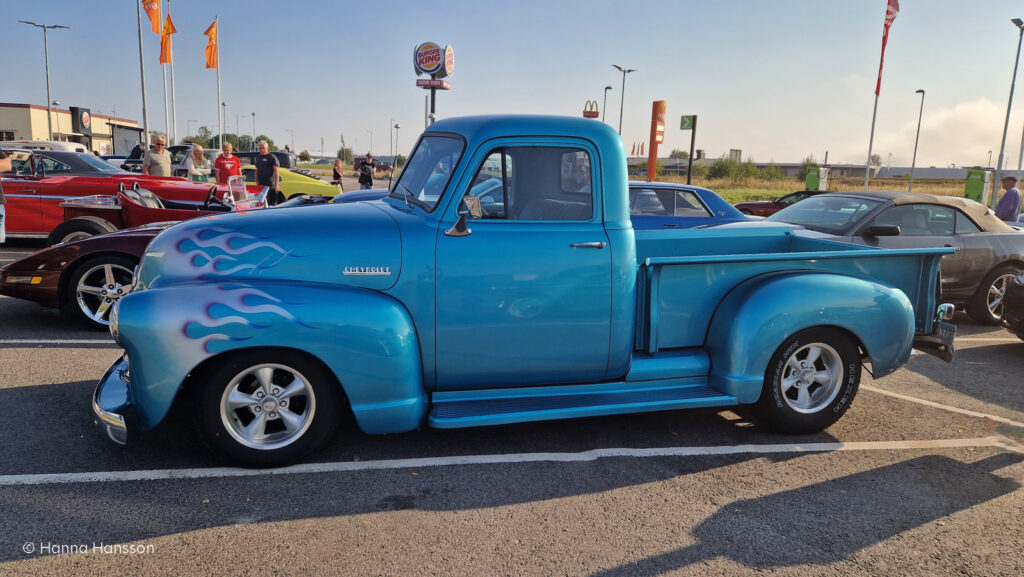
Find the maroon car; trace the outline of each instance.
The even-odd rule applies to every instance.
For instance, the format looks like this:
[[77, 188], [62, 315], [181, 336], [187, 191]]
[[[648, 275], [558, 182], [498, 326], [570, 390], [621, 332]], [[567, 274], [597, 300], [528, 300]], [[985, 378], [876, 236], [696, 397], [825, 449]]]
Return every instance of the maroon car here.
[[767, 201], [755, 201], [738, 203], [733, 206], [746, 215], [760, 216], [764, 217], [769, 216], [805, 198], [818, 194], [824, 193], [826, 191], [819, 191], [805, 190], [791, 193], [775, 199]]
[[[108, 328], [109, 314], [115, 302], [131, 289], [134, 271], [151, 240], [174, 222], [159, 222], [140, 227], [87, 237], [47, 248], [0, 268], [0, 295], [33, 301], [49, 308], [59, 308], [66, 317], [83, 322], [94, 328]], [[326, 203], [321, 197], [304, 196], [281, 204], [266, 210]]]

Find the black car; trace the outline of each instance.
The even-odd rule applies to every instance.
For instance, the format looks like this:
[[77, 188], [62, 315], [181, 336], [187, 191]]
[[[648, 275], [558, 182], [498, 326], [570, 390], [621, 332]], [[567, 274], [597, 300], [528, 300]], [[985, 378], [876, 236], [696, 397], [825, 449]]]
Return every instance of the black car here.
[[768, 217], [764, 221], [794, 224], [834, 240], [887, 248], [919, 248], [950, 247], [956, 249], [956, 253], [943, 257], [941, 268], [941, 298], [966, 309], [972, 319], [986, 325], [1000, 325], [1004, 312], [1003, 298], [1009, 282], [1024, 269], [1024, 234], [1000, 220], [986, 206], [964, 198], [902, 192], [868, 191], [864, 192], [828, 193], [809, 197]]
[[1004, 299], [1004, 309], [1003, 323], [1006, 328], [1024, 341], [1024, 272], [1010, 280], [1007, 284]]

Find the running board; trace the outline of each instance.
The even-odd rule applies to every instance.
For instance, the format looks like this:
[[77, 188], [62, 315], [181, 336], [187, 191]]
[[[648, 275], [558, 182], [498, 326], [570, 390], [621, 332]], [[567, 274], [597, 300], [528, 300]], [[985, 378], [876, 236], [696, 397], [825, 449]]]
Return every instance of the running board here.
[[496, 425], [525, 422], [705, 407], [734, 406], [738, 404], [737, 398], [711, 389], [704, 379], [675, 379], [666, 381], [637, 383], [623, 382], [588, 385], [447, 391], [434, 393], [428, 423], [432, 428], [454, 428]]

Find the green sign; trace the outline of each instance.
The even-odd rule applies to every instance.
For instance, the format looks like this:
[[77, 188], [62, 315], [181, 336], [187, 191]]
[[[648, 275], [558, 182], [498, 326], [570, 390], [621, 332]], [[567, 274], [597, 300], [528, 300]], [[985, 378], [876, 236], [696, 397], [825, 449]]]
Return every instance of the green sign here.
[[681, 116], [680, 130], [690, 130], [694, 129], [696, 122], [696, 115], [690, 115], [688, 116]]

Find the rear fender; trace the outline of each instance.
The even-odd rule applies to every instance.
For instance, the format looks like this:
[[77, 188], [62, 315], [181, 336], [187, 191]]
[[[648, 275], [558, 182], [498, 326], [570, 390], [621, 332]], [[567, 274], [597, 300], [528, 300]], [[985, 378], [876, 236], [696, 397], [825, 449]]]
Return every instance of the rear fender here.
[[753, 278], [738, 286], [723, 299], [712, 318], [706, 341], [711, 363], [710, 385], [715, 389], [737, 397], [741, 403], [754, 403], [760, 395], [768, 362], [780, 344], [790, 336], [804, 329], [819, 326], [832, 326], [851, 334], [870, 358], [874, 377], [892, 373], [909, 359], [914, 333], [914, 315], [910, 301], [902, 291], [868, 280], [830, 273], [782, 273]]
[[365, 289], [290, 282], [268, 282], [180, 285], [137, 292], [124, 297], [118, 305], [117, 324], [120, 340], [130, 358], [131, 390], [141, 427], [152, 428], [164, 418], [186, 377], [201, 363], [217, 362], [214, 357], [245, 349], [261, 347], [288, 347], [302, 350], [323, 362], [338, 378], [361, 430], [370, 433], [401, 432], [417, 428], [426, 414], [427, 400], [423, 387], [420, 348], [412, 320], [404, 307], [391, 297]]

